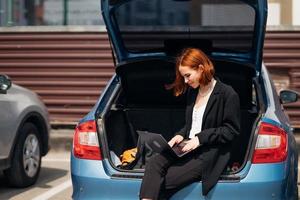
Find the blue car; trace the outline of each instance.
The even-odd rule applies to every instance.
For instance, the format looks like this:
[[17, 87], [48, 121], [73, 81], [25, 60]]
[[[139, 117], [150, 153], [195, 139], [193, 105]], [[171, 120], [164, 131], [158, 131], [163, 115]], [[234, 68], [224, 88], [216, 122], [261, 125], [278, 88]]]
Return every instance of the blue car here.
[[124, 151], [136, 147], [138, 139], [136, 130], [146, 130], [162, 134], [168, 140], [183, 126], [186, 101], [185, 95], [174, 97], [171, 90], [165, 90], [165, 85], [173, 82], [175, 77], [175, 57], [184, 47], [194, 47], [202, 49], [213, 60], [217, 77], [223, 82], [232, 86], [240, 98], [241, 112], [241, 132], [232, 144], [233, 151], [231, 159], [215, 187], [206, 196], [202, 196], [202, 185], [201, 181], [189, 185], [177, 192], [171, 199], [191, 199], [232, 200], [236, 199], [251, 200], [255, 199], [274, 200], [298, 199], [297, 179], [298, 169], [298, 156], [295, 139], [289, 120], [283, 109], [282, 104], [298, 101], [298, 94], [290, 90], [284, 90], [277, 94], [273, 83], [262, 61], [263, 47], [267, 14], [267, 0], [119, 0], [101, 0], [101, 9], [111, 43], [116, 72], [90, 113], [83, 118], [76, 127], [71, 155], [71, 169], [73, 188], [73, 199], [138, 199], [140, 186], [144, 171], [143, 165], [126, 168], [122, 167], [120, 156]]

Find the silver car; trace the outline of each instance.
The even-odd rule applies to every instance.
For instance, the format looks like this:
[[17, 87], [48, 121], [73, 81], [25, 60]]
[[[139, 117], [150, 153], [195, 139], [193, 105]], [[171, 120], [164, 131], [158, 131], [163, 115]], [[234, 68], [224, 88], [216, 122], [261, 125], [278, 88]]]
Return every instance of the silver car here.
[[8, 181], [11, 186], [20, 187], [25, 187], [34, 184], [38, 178], [41, 165], [41, 157], [47, 154], [48, 150], [49, 132], [50, 128], [47, 109], [35, 93], [27, 89], [11, 83], [11, 81], [7, 75], [0, 75], [0, 172], [2, 170]]

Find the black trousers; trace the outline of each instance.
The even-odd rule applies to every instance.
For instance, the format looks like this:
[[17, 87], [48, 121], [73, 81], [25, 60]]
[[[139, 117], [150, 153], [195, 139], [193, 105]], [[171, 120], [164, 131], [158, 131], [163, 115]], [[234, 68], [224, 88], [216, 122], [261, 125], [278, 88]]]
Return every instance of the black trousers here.
[[195, 152], [192, 152], [181, 158], [176, 158], [176, 157], [164, 154], [160, 154], [156, 155], [149, 159], [146, 165], [143, 179], [140, 190], [140, 199], [144, 198], [155, 199], [168, 199], [179, 190], [188, 185], [194, 182], [201, 180], [203, 160], [201, 157], [201, 153], [199, 150], [195, 150]]

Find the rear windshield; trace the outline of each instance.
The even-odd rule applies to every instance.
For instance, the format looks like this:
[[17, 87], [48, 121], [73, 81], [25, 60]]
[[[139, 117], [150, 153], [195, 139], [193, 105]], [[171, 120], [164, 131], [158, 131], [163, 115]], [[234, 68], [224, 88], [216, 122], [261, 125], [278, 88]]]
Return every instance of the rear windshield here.
[[209, 45], [213, 51], [246, 52], [250, 51], [252, 47], [255, 19], [255, 10], [250, 5], [238, 0], [192, 0], [188, 1], [172, 0], [133, 0], [127, 1], [116, 8], [114, 12], [114, 19], [118, 25], [125, 48], [129, 51], [134, 52], [140, 52], [163, 51], [175, 42], [180, 41], [190, 40], [194, 43]]

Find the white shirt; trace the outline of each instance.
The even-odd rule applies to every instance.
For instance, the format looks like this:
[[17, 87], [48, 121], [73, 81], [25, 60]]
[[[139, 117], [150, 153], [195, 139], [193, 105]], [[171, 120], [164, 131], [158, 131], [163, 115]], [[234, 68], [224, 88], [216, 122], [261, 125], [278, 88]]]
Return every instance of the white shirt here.
[[202, 121], [204, 113], [206, 106], [207, 103], [203, 105], [198, 108], [194, 107], [193, 109], [192, 120], [192, 127], [190, 131], [189, 138], [191, 138], [195, 137], [195, 135], [201, 132], [202, 128]]
[[203, 117], [207, 103], [213, 90], [216, 83], [216, 81], [214, 81], [213, 86], [211, 90], [208, 95], [208, 99], [206, 103], [198, 108], [194, 106], [193, 110], [192, 119], [192, 126], [189, 134], [189, 138], [194, 138], [196, 134], [200, 133], [202, 129], [202, 125]]

